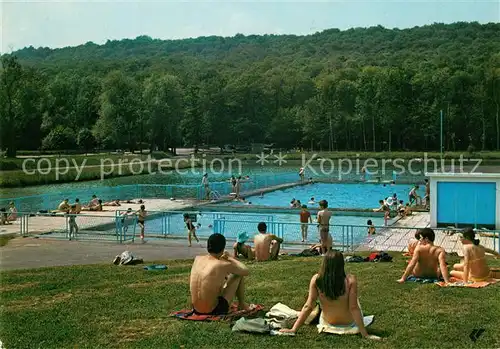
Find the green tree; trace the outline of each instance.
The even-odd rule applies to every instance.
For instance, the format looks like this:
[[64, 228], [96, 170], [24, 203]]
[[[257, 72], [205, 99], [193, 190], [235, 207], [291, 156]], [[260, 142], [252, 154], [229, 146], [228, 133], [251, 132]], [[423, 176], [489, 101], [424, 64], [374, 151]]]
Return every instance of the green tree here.
[[48, 133], [48, 134], [43, 140], [42, 145], [42, 149], [49, 150], [59, 150], [61, 151], [74, 148], [76, 143], [75, 140], [75, 135], [73, 131], [69, 128], [61, 125], [58, 125]]
[[178, 140], [179, 124], [184, 112], [183, 99], [183, 91], [180, 83], [177, 77], [170, 75], [163, 75], [159, 76], [153, 76], [144, 81], [143, 97], [145, 112], [147, 120], [147, 126], [149, 130], [149, 140], [151, 151], [158, 147], [163, 150], [170, 148], [175, 154], [175, 148], [178, 144]]
[[[7, 157], [15, 157], [18, 148], [25, 137], [24, 131], [27, 129], [31, 130], [36, 129], [39, 124], [41, 116], [41, 82], [39, 74], [30, 69], [23, 69], [15, 56], [4, 56], [1, 58], [2, 68], [0, 75], [0, 139], [0, 146], [6, 150]], [[32, 142], [29, 138], [25, 143]]]
[[116, 71], [107, 75], [102, 84], [102, 93], [100, 96], [100, 101], [99, 118], [94, 127], [93, 132], [97, 142], [101, 144], [106, 143], [122, 148], [127, 147], [130, 151], [134, 151], [138, 142], [144, 133], [142, 126], [138, 121], [142, 117], [140, 109], [141, 105], [141, 101], [138, 83], [133, 79], [126, 76], [122, 71]]
[[86, 153], [90, 152], [93, 148], [95, 144], [95, 139], [90, 129], [86, 128], [82, 128], [78, 133], [77, 138], [77, 144], [80, 149], [85, 151]]

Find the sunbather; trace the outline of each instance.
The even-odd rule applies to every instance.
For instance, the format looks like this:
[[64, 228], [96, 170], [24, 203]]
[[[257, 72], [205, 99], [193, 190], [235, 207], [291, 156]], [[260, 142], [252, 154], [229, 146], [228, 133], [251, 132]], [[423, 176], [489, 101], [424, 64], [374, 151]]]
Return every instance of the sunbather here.
[[462, 232], [462, 236], [460, 237], [463, 247], [464, 258], [462, 262], [454, 265], [450, 275], [465, 282], [474, 281], [472, 282], [485, 281], [490, 277], [490, 268], [489, 268], [485, 257], [485, 253], [493, 254], [497, 259], [500, 255], [500, 254], [493, 250], [487, 248], [481, 245], [479, 240], [475, 239], [475, 233], [471, 227]]
[[120, 202], [117, 198], [116, 200], [108, 202], [103, 203], [102, 206], [121, 206]]
[[244, 300], [244, 277], [250, 274], [247, 267], [224, 251], [226, 243], [225, 237], [220, 234], [213, 234], [208, 238], [207, 247], [208, 254], [203, 256], [197, 256], [194, 261], [191, 271], [190, 280], [190, 290], [193, 309], [197, 314], [223, 315], [229, 312], [231, 302], [235, 296], [238, 298], [240, 309], [248, 310], [249, 308]]
[[83, 211], [101, 211], [103, 210], [102, 205], [102, 200], [98, 199], [97, 204], [97, 205], [83, 207], [82, 210]]
[[267, 233], [267, 224], [261, 221], [258, 225], [259, 234], [255, 235], [254, 239], [255, 253], [255, 257], [256, 261], [265, 261], [270, 260], [277, 259], [279, 253], [281, 242], [282, 244], [283, 240], [275, 235]]
[[292, 329], [281, 329], [280, 332], [296, 333], [310, 315], [316, 304], [318, 297], [322, 311], [321, 316], [321, 321], [331, 325], [347, 326], [355, 324], [358, 328], [361, 335], [366, 338], [375, 339], [381, 339], [379, 337], [368, 334], [364, 325], [362, 313], [358, 301], [358, 290], [356, 277], [353, 275], [346, 275], [344, 268], [344, 258], [341, 252], [337, 251], [330, 251], [324, 256], [320, 271], [312, 277], [309, 287], [309, 296], [300, 313], [299, 316]]
[[442, 277], [447, 284], [449, 282], [448, 273], [446, 262], [446, 254], [443, 248], [434, 245], [435, 235], [434, 231], [429, 228], [424, 228], [419, 231], [420, 238], [419, 243], [414, 250], [413, 257], [409, 263], [402, 277], [397, 281], [403, 284], [410, 275], [420, 278], [440, 279]]
[[414, 236], [414, 239], [411, 239], [408, 245], [408, 254], [412, 256], [413, 255], [416, 248], [419, 243], [420, 237], [421, 239], [420, 233], [421, 232], [417, 231]]
[[234, 254], [234, 258], [238, 258], [240, 256], [247, 259], [252, 260], [254, 257], [254, 252], [251, 247], [251, 246], [244, 244], [248, 241], [249, 237], [247, 233], [243, 232], [238, 235], [237, 241], [233, 246]]
[[58, 211], [68, 213], [70, 209], [69, 200], [70, 199], [64, 199], [58, 206]]

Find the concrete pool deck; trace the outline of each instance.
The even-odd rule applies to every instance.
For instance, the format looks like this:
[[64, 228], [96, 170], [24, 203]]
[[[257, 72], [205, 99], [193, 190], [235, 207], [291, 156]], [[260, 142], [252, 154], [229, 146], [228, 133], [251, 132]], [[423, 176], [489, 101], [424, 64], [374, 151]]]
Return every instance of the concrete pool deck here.
[[[427, 212], [414, 212], [413, 215], [399, 220], [387, 228], [380, 229], [373, 238], [369, 238], [360, 246], [355, 250], [360, 251], [392, 251], [407, 252], [408, 241], [413, 238], [417, 228], [430, 227], [430, 214]], [[436, 237], [435, 244], [444, 248], [447, 253], [456, 253], [460, 256], [463, 256], [462, 247], [458, 234], [451, 235], [446, 235], [443, 230], [435, 230]], [[495, 249], [493, 238], [478, 235], [481, 245], [491, 249]]]
[[[133, 211], [139, 210], [141, 204], [132, 204], [122, 203], [120, 207], [108, 206], [104, 206], [105, 211], [82, 211], [76, 220], [81, 229], [98, 228], [97, 227], [109, 224], [113, 224], [115, 220], [115, 212], [119, 210], [126, 210], [131, 207]], [[66, 220], [63, 213], [59, 213], [55, 216], [39, 216], [29, 217], [29, 221], [28, 226], [29, 230], [29, 234], [41, 234], [62, 229], [66, 229]], [[144, 203], [147, 211], [171, 211], [180, 210], [195, 206], [200, 202], [196, 200], [179, 199], [177, 200], [163, 199], [144, 199]], [[20, 218], [11, 224], [0, 226], [0, 235], [11, 235], [20, 233]], [[132, 200], [137, 202], [137, 199]]]

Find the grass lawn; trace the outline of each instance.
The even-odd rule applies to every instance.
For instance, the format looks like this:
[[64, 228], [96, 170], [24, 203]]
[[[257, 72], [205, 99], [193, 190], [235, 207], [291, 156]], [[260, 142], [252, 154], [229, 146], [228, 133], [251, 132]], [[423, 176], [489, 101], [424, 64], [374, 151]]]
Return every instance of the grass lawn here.
[[[409, 283], [402, 285], [396, 283], [406, 265], [403, 257], [397, 257], [393, 263], [379, 264], [371, 263], [347, 264], [347, 270], [357, 275], [360, 286], [360, 301], [365, 314], [375, 314], [375, 321], [368, 331], [386, 338], [383, 342], [369, 342], [357, 336], [318, 335], [314, 326], [304, 326], [295, 338], [240, 334], [232, 334], [229, 323], [201, 323], [171, 319], [169, 313], [189, 306], [189, 293], [188, 280], [191, 260], [167, 261], [168, 271], [144, 271], [140, 265], [120, 267], [111, 265], [61, 267], [2, 272], [1, 293], [1, 320], [0, 339], [7, 348], [267, 348], [380, 348], [467, 348], [473, 346], [480, 348], [500, 348], [499, 316], [500, 312], [500, 284], [481, 289], [449, 288]], [[272, 263], [250, 264], [251, 273], [247, 282], [247, 301], [265, 304], [267, 310], [279, 301], [299, 310], [305, 300], [310, 277], [318, 270], [320, 258], [287, 258]], [[485, 332], [474, 344], [469, 337], [472, 329], [484, 328]], [[491, 266], [500, 266], [500, 260], [490, 260]], [[450, 265], [458, 260], [450, 258]]]

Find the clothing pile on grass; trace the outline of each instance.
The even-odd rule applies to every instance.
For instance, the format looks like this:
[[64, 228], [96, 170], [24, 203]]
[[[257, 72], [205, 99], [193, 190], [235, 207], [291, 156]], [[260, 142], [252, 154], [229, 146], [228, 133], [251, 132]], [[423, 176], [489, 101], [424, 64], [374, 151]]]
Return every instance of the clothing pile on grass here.
[[363, 257], [355, 255], [345, 257], [345, 262], [351, 263], [368, 262], [392, 262], [393, 258], [392, 256], [385, 252], [373, 252], [367, 257]]
[[142, 258], [138, 258], [128, 251], [124, 251], [119, 255], [116, 256], [113, 261], [113, 264], [118, 265], [133, 265], [140, 264], [144, 263]]
[[[255, 318], [251, 319], [243, 317], [238, 320], [232, 328], [232, 332], [242, 332], [260, 334], [294, 336], [294, 333], [288, 333], [280, 332], [280, 329], [288, 329], [292, 328], [300, 313], [281, 303], [278, 303], [271, 308], [269, 312], [265, 314], [265, 318]], [[305, 321], [305, 325], [316, 324], [319, 333], [325, 333], [341, 335], [359, 334], [359, 329], [354, 323], [350, 325], [332, 325], [325, 323], [321, 316], [321, 310], [318, 304]], [[374, 320], [374, 315], [369, 316], [363, 316], [363, 320], [365, 327], [369, 326]]]

